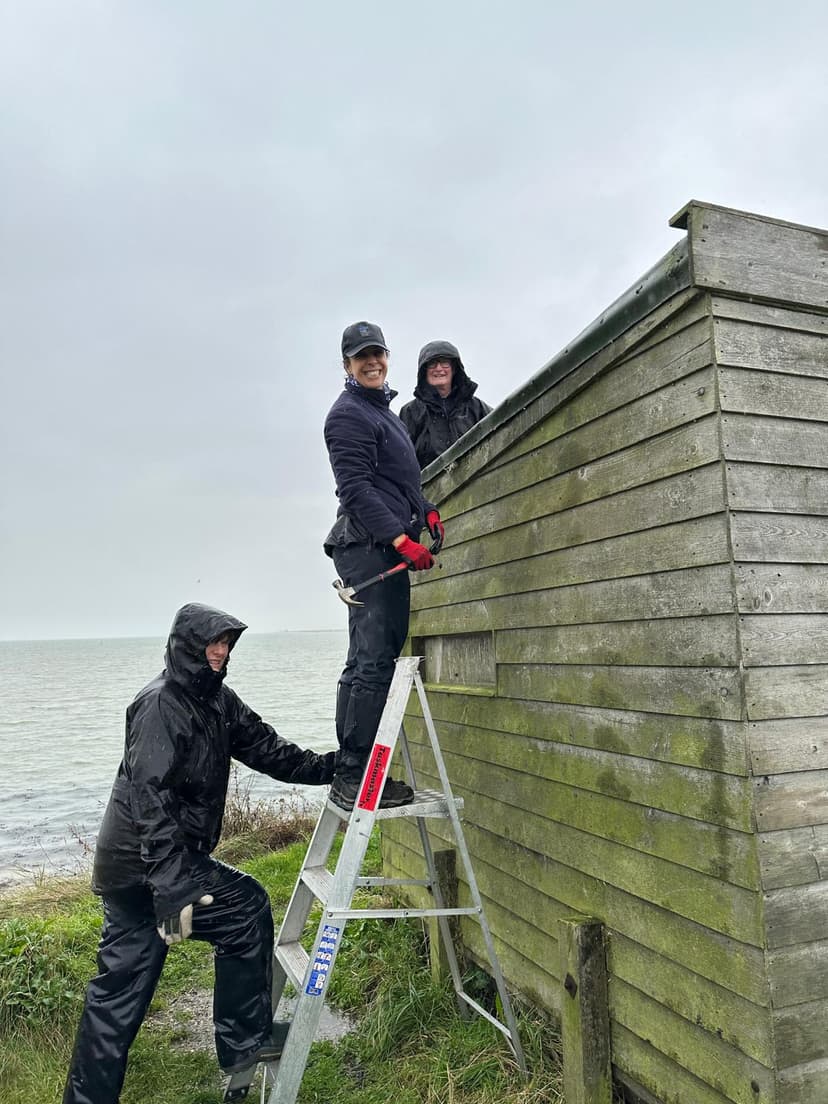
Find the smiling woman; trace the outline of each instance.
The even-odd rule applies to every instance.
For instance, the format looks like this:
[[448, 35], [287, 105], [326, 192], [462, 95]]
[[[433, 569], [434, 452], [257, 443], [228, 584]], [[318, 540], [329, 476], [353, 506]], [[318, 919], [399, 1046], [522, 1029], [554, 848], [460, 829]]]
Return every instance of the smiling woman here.
[[[423, 499], [417, 456], [403, 424], [388, 406], [396, 393], [387, 385], [388, 349], [380, 326], [362, 321], [348, 326], [341, 337], [345, 388], [332, 407], [325, 422], [325, 439], [336, 483], [339, 505], [336, 522], [325, 540], [325, 552], [332, 557], [345, 586], [353, 586], [404, 562], [415, 571], [433, 566], [432, 552], [418, 541], [426, 524], [434, 539], [433, 552], [442, 541], [442, 527], [437, 510]], [[381, 583], [362, 591], [360, 604], [349, 607], [349, 651], [337, 690], [336, 729], [340, 748], [331, 799], [345, 809], [352, 808], [393, 675], [394, 665], [408, 633], [409, 605], [409, 572], [399, 571]], [[382, 808], [409, 803], [413, 792], [405, 783], [387, 779], [381, 799]]]

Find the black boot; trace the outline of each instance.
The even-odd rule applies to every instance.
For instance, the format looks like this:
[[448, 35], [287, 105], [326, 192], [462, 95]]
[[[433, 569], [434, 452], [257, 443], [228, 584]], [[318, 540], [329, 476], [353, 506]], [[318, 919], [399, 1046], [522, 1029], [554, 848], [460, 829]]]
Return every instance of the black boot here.
[[[330, 800], [339, 807], [347, 811], [352, 810], [359, 792], [362, 777], [347, 775], [340, 776], [336, 775], [333, 780], [329, 794]], [[388, 778], [385, 783], [381, 799], [378, 807], [382, 809], [403, 806], [411, 803], [415, 794], [409, 785], [403, 782]]]

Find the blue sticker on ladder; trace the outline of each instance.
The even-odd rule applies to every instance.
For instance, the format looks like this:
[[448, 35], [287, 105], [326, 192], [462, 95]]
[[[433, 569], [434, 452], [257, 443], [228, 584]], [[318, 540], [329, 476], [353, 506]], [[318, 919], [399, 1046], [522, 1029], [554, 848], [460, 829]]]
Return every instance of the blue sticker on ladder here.
[[335, 953], [341, 929], [332, 925], [324, 925], [316, 955], [312, 964], [309, 978], [305, 991], [307, 995], [316, 996], [321, 995], [325, 987]]

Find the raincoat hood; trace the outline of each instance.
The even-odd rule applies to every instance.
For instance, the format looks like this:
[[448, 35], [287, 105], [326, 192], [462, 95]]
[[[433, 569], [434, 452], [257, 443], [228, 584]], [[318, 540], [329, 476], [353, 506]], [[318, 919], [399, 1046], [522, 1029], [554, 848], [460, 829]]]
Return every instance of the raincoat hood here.
[[418, 370], [417, 385], [414, 392], [415, 397], [423, 401], [434, 400], [441, 401], [436, 389], [426, 382], [426, 373], [428, 363], [438, 358], [447, 358], [452, 361], [454, 368], [452, 379], [452, 387], [448, 398], [454, 401], [470, 398], [476, 391], [478, 385], [467, 376], [459, 351], [455, 345], [445, 340], [437, 340], [428, 343], [422, 347], [418, 356]]
[[206, 658], [205, 650], [208, 644], [227, 633], [230, 651], [247, 626], [232, 615], [211, 607], [196, 603], [189, 603], [178, 610], [173, 621], [165, 652], [165, 665], [167, 674], [190, 693], [201, 699], [209, 699], [217, 694], [227, 673], [227, 663], [217, 672], [212, 670]]

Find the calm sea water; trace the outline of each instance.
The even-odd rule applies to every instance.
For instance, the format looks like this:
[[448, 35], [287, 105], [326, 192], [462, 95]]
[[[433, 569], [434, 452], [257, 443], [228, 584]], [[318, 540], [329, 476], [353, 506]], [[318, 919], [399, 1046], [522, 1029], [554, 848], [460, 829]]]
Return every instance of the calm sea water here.
[[[83, 840], [93, 843], [123, 750], [125, 709], [135, 694], [163, 668], [164, 639], [107, 639], [0, 643], [0, 885], [38, 871], [76, 870], [84, 861]], [[343, 631], [295, 632], [264, 635], [245, 633], [231, 656], [227, 683], [284, 737], [303, 746], [326, 752], [335, 747], [334, 715], [336, 683], [344, 661], [348, 635]], [[253, 796], [277, 800], [296, 790], [240, 766], [238, 784], [250, 787]], [[307, 795], [324, 792], [308, 788]]]

